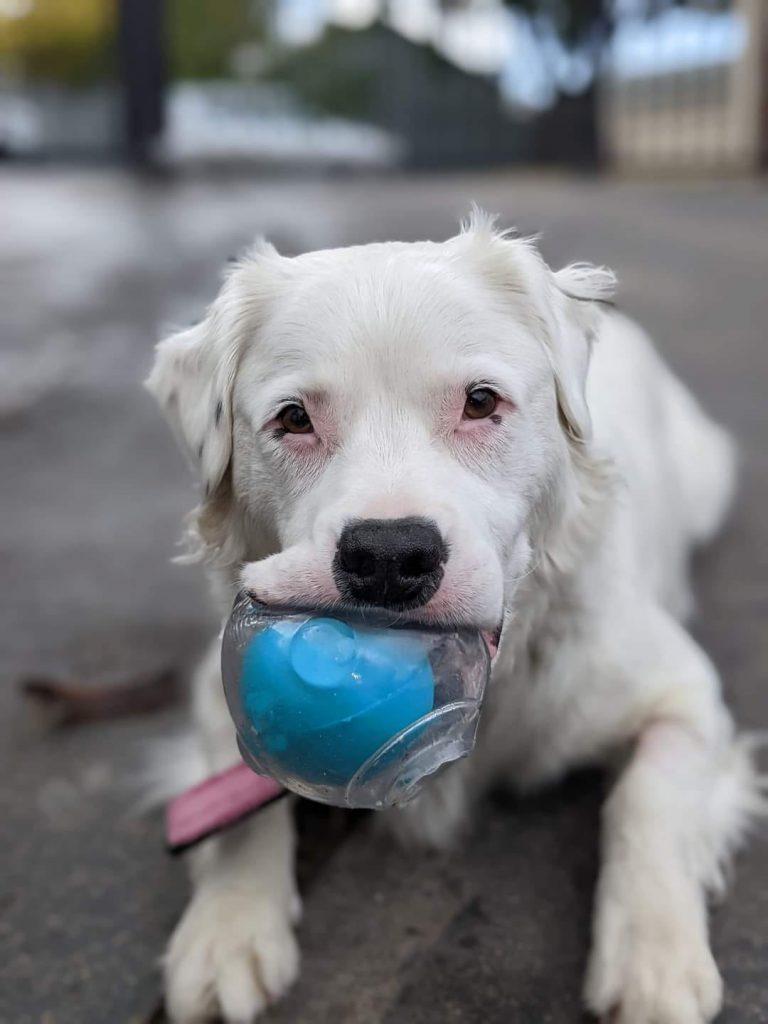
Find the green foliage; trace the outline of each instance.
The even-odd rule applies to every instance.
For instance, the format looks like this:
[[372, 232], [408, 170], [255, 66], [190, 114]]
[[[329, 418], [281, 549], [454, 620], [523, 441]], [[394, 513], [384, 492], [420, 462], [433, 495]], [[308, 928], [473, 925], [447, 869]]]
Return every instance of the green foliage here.
[[298, 49], [285, 51], [274, 59], [265, 77], [288, 85], [301, 99], [308, 109], [347, 118], [375, 121], [378, 115], [378, 99], [387, 86], [387, 74], [381, 65], [384, 59], [393, 59], [398, 52], [407, 51], [408, 66], [415, 72], [414, 62], [418, 62], [419, 80], [428, 78], [436, 89], [440, 89], [440, 82], [463, 73], [431, 46], [415, 46], [379, 22], [362, 32], [330, 24], [321, 37], [309, 45]]
[[0, 14], [0, 61], [2, 65], [25, 78], [81, 86], [109, 76], [114, 66], [115, 9], [112, 0], [36, 0], [22, 16]]
[[255, 3], [251, 0], [167, 0], [167, 31], [169, 58], [169, 71], [171, 78], [186, 79], [205, 79], [229, 77], [232, 72], [230, 61], [233, 50], [239, 45], [259, 40], [263, 35], [268, 8], [266, 0]]
[[286, 51], [274, 60], [267, 75], [269, 79], [289, 85], [310, 109], [349, 118], [363, 118], [369, 114], [376, 88], [377, 71], [366, 64], [359, 49], [360, 35], [333, 26], [328, 28], [321, 38], [307, 47]]
[[[118, 2], [128, 3], [132, 0], [35, 0], [21, 17], [4, 15], [0, 6], [0, 60], [3, 66], [28, 78], [74, 85], [85, 85], [113, 73], [116, 62], [116, 31]], [[196, 78], [228, 77], [231, 73], [230, 58], [238, 44], [261, 40], [273, 0], [166, 0], [166, 35], [171, 77]]]

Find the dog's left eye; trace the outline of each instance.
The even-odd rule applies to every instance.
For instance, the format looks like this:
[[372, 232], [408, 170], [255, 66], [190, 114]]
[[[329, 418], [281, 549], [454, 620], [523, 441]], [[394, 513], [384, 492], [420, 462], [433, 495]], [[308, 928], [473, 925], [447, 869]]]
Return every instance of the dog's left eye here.
[[290, 404], [282, 409], [277, 418], [283, 430], [288, 433], [297, 434], [305, 434], [312, 433], [314, 429], [310, 418], [303, 406], [296, 404]]
[[486, 418], [492, 415], [496, 409], [499, 401], [498, 396], [490, 388], [476, 388], [468, 391], [464, 409], [464, 416], [469, 419], [481, 419]]

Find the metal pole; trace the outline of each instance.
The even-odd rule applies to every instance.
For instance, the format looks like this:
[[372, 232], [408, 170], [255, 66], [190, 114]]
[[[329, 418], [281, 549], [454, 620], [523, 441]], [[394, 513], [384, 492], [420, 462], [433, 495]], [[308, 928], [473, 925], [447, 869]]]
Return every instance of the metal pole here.
[[118, 56], [122, 114], [122, 142], [125, 155], [134, 164], [145, 165], [151, 162], [164, 126], [164, 96], [166, 77], [164, 0], [117, 0]]

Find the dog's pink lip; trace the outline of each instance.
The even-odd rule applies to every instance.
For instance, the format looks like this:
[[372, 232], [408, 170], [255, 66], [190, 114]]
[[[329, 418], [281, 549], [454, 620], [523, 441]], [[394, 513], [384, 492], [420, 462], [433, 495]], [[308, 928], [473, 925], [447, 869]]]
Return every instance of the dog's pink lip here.
[[[503, 625], [503, 620], [494, 630], [479, 630], [485, 643], [491, 662], [497, 656]], [[282, 606], [266, 602], [252, 589], [246, 587], [246, 592], [251, 599], [275, 610]], [[307, 608], [306, 611], [319, 611], [323, 610], [329, 613], [342, 610], [331, 605], [324, 610], [320, 606], [314, 609]], [[423, 625], [439, 626], [439, 623], [431, 622], [424, 620]], [[414, 625], [418, 625], [420, 620], [414, 618]], [[386, 609], [379, 610], [386, 614]], [[451, 628], [446, 625], [446, 629]]]
[[492, 631], [486, 630], [481, 631], [481, 634], [488, 650], [489, 655], [492, 662], [498, 653], [501, 630], [500, 625], [496, 630]]

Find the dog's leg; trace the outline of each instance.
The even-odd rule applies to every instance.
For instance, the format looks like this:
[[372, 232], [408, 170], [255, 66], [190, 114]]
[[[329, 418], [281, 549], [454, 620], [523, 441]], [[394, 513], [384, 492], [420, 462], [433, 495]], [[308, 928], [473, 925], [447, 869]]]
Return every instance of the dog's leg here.
[[597, 891], [593, 943], [585, 991], [587, 1006], [602, 1019], [617, 1024], [703, 1024], [715, 1018], [721, 1005], [722, 984], [708, 944], [706, 892], [721, 886], [723, 862], [740, 838], [755, 801], [755, 784], [748, 751], [728, 737], [721, 742], [705, 738], [679, 718], [651, 722], [641, 733], [633, 755], [608, 800], [604, 810], [603, 863]]
[[438, 775], [427, 780], [421, 794], [412, 802], [402, 807], [388, 809], [379, 816], [383, 828], [390, 832], [405, 847], [443, 850], [453, 847], [466, 830], [470, 820], [471, 784], [468, 762], [463, 761], [443, 769]]
[[[255, 817], [189, 853], [194, 891], [190, 902], [171, 939], [164, 961], [167, 1014], [178, 1024], [221, 1018], [229, 1024], [251, 1021], [290, 986], [298, 973], [298, 949], [292, 928], [301, 910], [294, 878], [294, 828], [290, 802], [285, 798], [257, 813]], [[222, 695], [217, 643], [202, 665], [195, 681], [195, 715], [210, 771], [218, 771], [236, 762], [238, 756], [232, 726]]]

